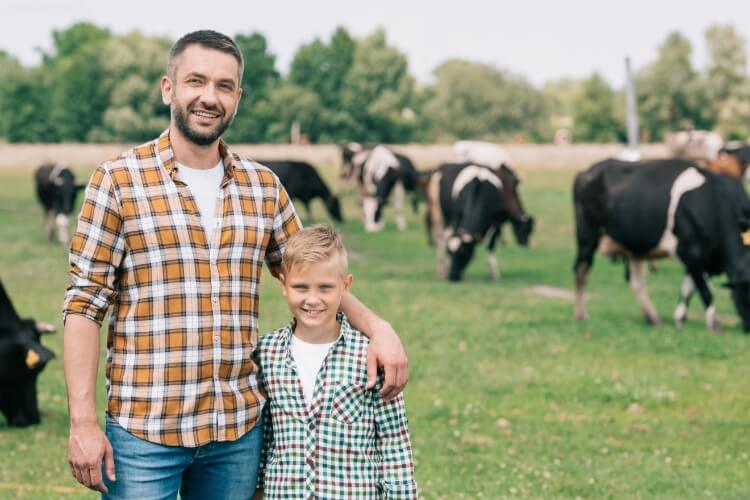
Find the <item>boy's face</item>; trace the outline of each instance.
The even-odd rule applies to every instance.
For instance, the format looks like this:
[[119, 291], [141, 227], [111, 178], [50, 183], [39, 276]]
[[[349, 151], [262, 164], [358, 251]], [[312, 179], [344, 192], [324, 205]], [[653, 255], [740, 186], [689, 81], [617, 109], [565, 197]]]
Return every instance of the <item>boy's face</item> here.
[[334, 255], [327, 260], [319, 263], [307, 263], [295, 266], [285, 274], [280, 275], [283, 293], [287, 300], [289, 309], [296, 319], [298, 326], [317, 331], [334, 327], [338, 333], [336, 317], [343, 295], [347, 293], [352, 282], [352, 276], [344, 274], [340, 257]]

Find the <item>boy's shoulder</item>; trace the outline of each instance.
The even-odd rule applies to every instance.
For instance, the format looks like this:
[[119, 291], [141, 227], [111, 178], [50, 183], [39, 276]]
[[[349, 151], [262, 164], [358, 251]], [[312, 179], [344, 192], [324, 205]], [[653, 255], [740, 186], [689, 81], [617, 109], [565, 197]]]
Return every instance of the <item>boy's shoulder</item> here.
[[280, 351], [288, 342], [292, 327], [292, 323], [288, 323], [272, 331], [266, 333], [261, 336], [258, 345], [258, 352], [262, 355], [271, 355], [275, 352]]

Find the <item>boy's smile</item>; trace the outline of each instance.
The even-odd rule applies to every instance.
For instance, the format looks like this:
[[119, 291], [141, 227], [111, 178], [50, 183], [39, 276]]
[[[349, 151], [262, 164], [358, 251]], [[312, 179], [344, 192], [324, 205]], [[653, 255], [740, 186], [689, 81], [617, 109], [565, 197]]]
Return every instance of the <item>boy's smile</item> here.
[[352, 275], [344, 275], [339, 255], [335, 255], [325, 261], [317, 263], [307, 263], [296, 265], [285, 275], [281, 274], [282, 292], [287, 300], [289, 308], [297, 322], [295, 334], [303, 340], [312, 343], [332, 342], [338, 337], [339, 327], [336, 317], [343, 296], [348, 290], [352, 281]]

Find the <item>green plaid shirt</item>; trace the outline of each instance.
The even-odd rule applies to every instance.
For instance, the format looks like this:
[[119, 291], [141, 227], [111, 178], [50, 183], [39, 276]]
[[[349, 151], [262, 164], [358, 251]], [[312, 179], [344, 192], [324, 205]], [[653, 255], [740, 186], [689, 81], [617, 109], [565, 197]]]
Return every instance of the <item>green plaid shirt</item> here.
[[377, 394], [383, 377], [374, 389], [366, 390], [367, 373], [366, 356], [369, 339], [351, 326], [343, 314], [339, 314], [340, 334], [324, 361], [316, 380], [311, 405], [307, 407], [290, 348], [290, 342], [295, 322], [261, 337], [257, 354], [261, 371], [259, 379], [268, 396], [264, 417], [265, 436], [259, 483], [268, 499], [295, 498], [356, 499], [386, 498], [391, 499], [417, 499], [417, 487], [413, 472], [414, 468], [403, 395], [387, 403]]

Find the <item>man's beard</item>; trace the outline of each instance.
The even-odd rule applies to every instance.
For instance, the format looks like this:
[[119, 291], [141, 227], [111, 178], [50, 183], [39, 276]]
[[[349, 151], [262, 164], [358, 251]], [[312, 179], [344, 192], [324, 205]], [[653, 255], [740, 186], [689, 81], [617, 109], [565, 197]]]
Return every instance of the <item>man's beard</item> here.
[[233, 114], [223, 121], [222, 120], [212, 132], [202, 133], [190, 128], [187, 117], [183, 114], [182, 109], [176, 102], [171, 107], [171, 113], [177, 127], [183, 136], [189, 141], [199, 146], [206, 146], [212, 144], [221, 136], [231, 123], [235, 115]]

